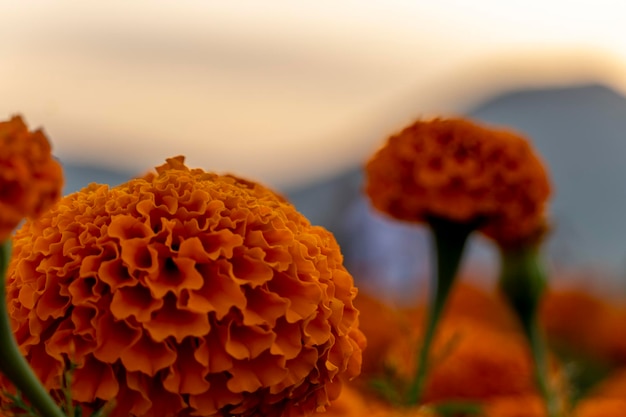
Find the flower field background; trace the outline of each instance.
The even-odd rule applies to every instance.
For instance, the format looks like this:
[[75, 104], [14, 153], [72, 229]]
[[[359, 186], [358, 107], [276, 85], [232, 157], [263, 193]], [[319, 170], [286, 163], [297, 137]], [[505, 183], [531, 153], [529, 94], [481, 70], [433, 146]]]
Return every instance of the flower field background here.
[[[19, 189], [6, 188], [4, 202], [16, 201], [14, 214], [7, 205], [3, 237], [18, 224], [21, 214], [31, 218], [16, 233], [7, 277], [8, 311], [19, 347], [49, 393], [64, 400], [62, 411], [71, 417], [112, 412], [111, 416], [306, 416], [316, 412], [327, 416], [582, 417], [622, 415], [626, 410], [626, 343], [622, 337], [626, 311], [620, 260], [619, 227], [606, 226], [624, 201], [618, 174], [620, 145], [605, 127], [601, 132], [588, 123], [566, 124], [562, 120], [587, 120], [592, 110], [614, 124], [622, 120], [598, 104], [621, 106], [625, 100], [599, 85], [551, 91], [519, 92], [499, 97], [470, 112], [473, 119], [506, 129], [488, 128], [459, 118], [419, 121], [394, 134], [364, 167], [333, 181], [285, 191], [295, 208], [282, 196], [253, 181], [186, 168], [183, 156], [169, 159], [152, 173], [137, 175], [66, 165], [66, 194], [94, 180], [117, 187], [90, 185], [45, 211], [58, 196], [60, 176], [55, 162], [49, 168], [47, 143], [40, 132], [16, 134], [39, 143], [32, 156], [45, 158], [39, 167], [16, 164], [23, 172], [31, 172], [38, 187], [20, 197]], [[4, 392], [3, 407], [8, 416], [38, 415], [12, 388]], [[414, 226], [401, 227], [373, 213], [363, 196], [364, 191], [378, 210]], [[0, 363], [4, 373], [22, 390], [21, 386], [7, 356]], [[475, 230], [488, 238], [471, 239], [469, 261], [462, 258], [465, 240]], [[438, 255], [434, 269], [428, 233], [417, 228], [426, 223]], [[561, 184], [565, 195], [547, 208], [548, 198]], [[335, 238], [304, 216], [336, 233], [345, 257], [346, 270]], [[546, 270], [538, 246], [549, 235]], [[57, 416], [39, 403], [26, 389], [27, 396], [45, 416]], [[577, 105], [555, 105], [555, 96]], [[16, 117], [7, 126], [24, 129]], [[594, 227], [592, 212], [605, 222]], [[504, 112], [512, 104], [526, 111]], [[493, 248], [499, 246], [500, 272]], [[18, 148], [14, 162], [26, 154]], [[535, 123], [535, 134], [523, 123]]]

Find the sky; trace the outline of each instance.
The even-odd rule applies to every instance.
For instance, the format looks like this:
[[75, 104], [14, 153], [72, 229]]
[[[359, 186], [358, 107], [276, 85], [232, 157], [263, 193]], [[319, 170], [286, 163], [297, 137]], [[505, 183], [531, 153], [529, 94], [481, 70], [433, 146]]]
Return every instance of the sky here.
[[492, 94], [510, 88], [561, 85], [601, 80], [625, 92], [626, 30], [622, 23], [623, 7], [618, 1], [408, 1], [402, 0], [368, 1], [265, 2], [149, 1], [72, 2], [67, 0], [15, 2], [0, 0], [0, 37], [0, 118], [20, 113], [32, 128], [44, 127], [60, 159], [141, 173], [168, 157], [184, 153], [189, 165], [219, 172], [230, 172], [280, 187], [293, 186], [328, 177], [364, 161], [388, 135], [416, 117], [458, 113]]

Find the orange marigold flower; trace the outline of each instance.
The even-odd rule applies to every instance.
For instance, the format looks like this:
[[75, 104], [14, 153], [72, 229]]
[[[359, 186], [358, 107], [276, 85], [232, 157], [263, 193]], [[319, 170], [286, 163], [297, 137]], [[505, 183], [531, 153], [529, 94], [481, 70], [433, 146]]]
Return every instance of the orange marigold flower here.
[[481, 222], [483, 232], [504, 245], [532, 238], [545, 230], [544, 206], [550, 193], [550, 185], [543, 165], [526, 139], [512, 132], [484, 127], [463, 119], [438, 119], [428, 121], [418, 121], [388, 139], [387, 143], [371, 158], [366, 167], [367, 180], [365, 189], [375, 208], [397, 219], [413, 222], [423, 222], [431, 218], [441, 218], [461, 223]]
[[355, 303], [360, 313], [360, 329], [367, 338], [367, 348], [363, 353], [363, 362], [361, 378], [375, 376], [384, 372], [384, 363], [382, 359], [385, 357], [391, 346], [406, 336], [406, 332], [409, 328], [409, 322], [402, 312], [379, 300], [370, 294], [360, 291]]
[[541, 397], [532, 395], [524, 395], [522, 396], [507, 396], [496, 398], [485, 404], [483, 408], [484, 412], [483, 417], [545, 417], [546, 415], [545, 406]]
[[352, 304], [356, 293], [352, 277], [343, 266], [341, 252], [333, 236], [323, 228], [312, 225], [283, 198], [255, 183], [185, 167], [183, 157], [170, 159], [153, 173], [113, 188], [94, 184], [65, 198], [35, 222], [28, 222], [16, 233], [8, 280], [10, 312], [18, 343], [38, 375], [50, 390], [58, 390], [62, 370], [69, 360], [77, 364], [72, 389], [75, 399], [88, 409], [116, 398], [115, 416], [304, 416], [324, 407], [339, 395], [342, 382], [359, 374], [364, 337], [357, 327], [358, 312]]
[[6, 240], [10, 235], [12, 231], [25, 217], [32, 218], [39, 216], [53, 204], [60, 196], [63, 183], [62, 167], [51, 155], [51, 147], [44, 133], [40, 129], [30, 133], [20, 116], [15, 116], [8, 121], [0, 122], [0, 242]]
[[[498, 330], [490, 323], [482, 323], [472, 318], [464, 318], [460, 316], [447, 316], [441, 323], [430, 356], [430, 369], [422, 398], [424, 403], [443, 403], [449, 401], [481, 401], [506, 396], [536, 395], [531, 354], [520, 333], [507, 330]], [[395, 340], [382, 360], [388, 369], [389, 379], [400, 381], [407, 381], [415, 374], [415, 352], [421, 341], [422, 328], [415, 327], [402, 338]], [[555, 366], [552, 376], [557, 382], [561, 376]]]
[[580, 355], [586, 356], [591, 359], [609, 364], [623, 362], [626, 355], [626, 342], [623, 337], [622, 332], [625, 315], [616, 304], [610, 302], [586, 288], [549, 289], [542, 304], [541, 317], [550, 341], [561, 350]]
[[573, 417], [623, 417], [626, 412], [626, 398], [590, 398], [588, 399], [583, 399], [577, 406], [573, 413]]
[[424, 401], [437, 403], [452, 400], [474, 400], [487, 399], [507, 395], [535, 394], [531, 356], [520, 335], [513, 333], [496, 331], [471, 320], [458, 319], [453, 322], [443, 322], [438, 340], [435, 345], [432, 362], [432, 369], [425, 388]]

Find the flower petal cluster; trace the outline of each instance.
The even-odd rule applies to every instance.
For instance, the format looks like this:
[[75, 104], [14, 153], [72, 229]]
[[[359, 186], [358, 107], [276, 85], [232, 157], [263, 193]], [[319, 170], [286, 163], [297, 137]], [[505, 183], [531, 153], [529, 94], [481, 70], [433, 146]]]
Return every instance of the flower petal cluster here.
[[46, 210], [60, 197], [63, 184], [63, 177], [61, 165], [51, 155], [51, 147], [44, 133], [40, 130], [30, 132], [21, 117], [15, 116], [8, 121], [0, 122], [0, 242], [6, 240], [21, 221], [25, 218], [33, 218], [38, 216]]
[[478, 222], [486, 235], [503, 244], [512, 244], [520, 240], [527, 240], [545, 231], [545, 205], [551, 191], [545, 168], [526, 139], [512, 132], [484, 127], [464, 119], [437, 119], [425, 121], [419, 120], [389, 138], [385, 145], [371, 158], [366, 167], [367, 180], [366, 189], [374, 207], [392, 217], [409, 222], [424, 222], [433, 217], [464, 223]]
[[88, 408], [115, 399], [117, 406], [112, 416], [304, 416], [322, 408], [339, 395], [342, 382], [359, 374], [364, 337], [358, 329], [358, 312], [352, 303], [357, 292], [334, 237], [327, 230], [310, 224], [290, 203], [265, 187], [249, 181], [187, 168], [182, 157], [173, 158], [143, 177], [112, 188], [93, 184], [61, 201], [37, 221], [28, 222], [16, 233], [8, 280], [9, 308], [19, 346], [48, 389], [59, 390], [61, 372], [70, 361], [76, 364], [72, 391], [76, 400]]

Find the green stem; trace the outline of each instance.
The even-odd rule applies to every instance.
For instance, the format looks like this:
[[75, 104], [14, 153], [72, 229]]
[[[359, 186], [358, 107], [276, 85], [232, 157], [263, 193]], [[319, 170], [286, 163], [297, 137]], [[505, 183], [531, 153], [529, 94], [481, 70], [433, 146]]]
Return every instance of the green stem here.
[[419, 404], [423, 392], [429, 368], [428, 357], [434, 338], [436, 329], [439, 322], [449, 294], [454, 282], [460, 263], [467, 238], [476, 227], [475, 223], [467, 224], [457, 223], [438, 218], [430, 218], [429, 223], [434, 241], [432, 246], [434, 250], [434, 257], [436, 261], [436, 266], [433, 270], [431, 285], [431, 294], [428, 301], [428, 308], [426, 316], [426, 323], [422, 343], [418, 352], [417, 363], [417, 371], [414, 379], [409, 387], [406, 400], [409, 405]]
[[558, 399], [549, 383], [549, 370], [546, 345], [539, 325], [539, 321], [536, 313], [527, 324], [523, 324], [524, 333], [528, 339], [533, 359], [535, 382], [540, 393], [543, 398], [546, 405], [547, 413], [547, 417], [556, 417], [560, 416], [560, 408]]
[[506, 249], [501, 250], [502, 268], [499, 283], [500, 288], [509, 303], [520, 320], [524, 334], [529, 344], [533, 360], [535, 383], [545, 402], [548, 417], [559, 417], [561, 413], [558, 399], [549, 382], [548, 349], [539, 322], [538, 314], [541, 298], [547, 286], [546, 272], [542, 263], [538, 247], [533, 245]]
[[0, 251], [0, 353], [0, 371], [6, 375], [23, 395], [27, 397], [33, 407], [39, 411], [43, 417], [66, 417], [35, 375], [32, 369], [20, 352], [12, 331], [8, 314], [6, 295], [6, 274], [11, 251], [10, 241], [6, 241], [1, 244]]

